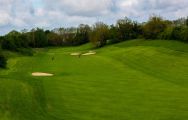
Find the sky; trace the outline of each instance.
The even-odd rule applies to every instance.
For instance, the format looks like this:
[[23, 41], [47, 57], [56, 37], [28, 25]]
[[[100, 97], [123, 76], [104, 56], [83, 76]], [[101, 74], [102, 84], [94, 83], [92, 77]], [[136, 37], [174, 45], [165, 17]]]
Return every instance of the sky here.
[[26, 29], [30, 30], [32, 28], [39, 27], [45, 29], [51, 29], [61, 27], [66, 27], [77, 26], [82, 23], [91, 25], [98, 21], [102, 21], [108, 24], [113, 24], [118, 19], [124, 18], [125, 16], [137, 21], [141, 22], [145, 21], [153, 14], [159, 15], [167, 19], [175, 19], [188, 16], [188, 0], [0, 0], [0, 35], [4, 35], [12, 30], [16, 30], [20, 31], [21, 30]]

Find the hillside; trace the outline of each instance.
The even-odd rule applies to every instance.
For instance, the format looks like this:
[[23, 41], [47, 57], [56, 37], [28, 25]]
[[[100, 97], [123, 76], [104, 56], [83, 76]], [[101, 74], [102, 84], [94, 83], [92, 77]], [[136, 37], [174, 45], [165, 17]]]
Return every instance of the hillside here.
[[[188, 45], [177, 41], [150, 40], [134, 40], [107, 46], [97, 50], [95, 55], [77, 57], [69, 55], [74, 52], [89, 52], [91, 47], [89, 44], [77, 47], [55, 48], [35, 49], [36, 53], [33, 57], [27, 57], [11, 53], [11, 57], [8, 62], [8, 68], [5, 70], [0, 69], [0, 120], [92, 120], [165, 120], [187, 120], [188, 116], [188, 59]], [[48, 77], [35, 77], [31, 75], [34, 72], [42, 72], [55, 74], [54, 76]]]

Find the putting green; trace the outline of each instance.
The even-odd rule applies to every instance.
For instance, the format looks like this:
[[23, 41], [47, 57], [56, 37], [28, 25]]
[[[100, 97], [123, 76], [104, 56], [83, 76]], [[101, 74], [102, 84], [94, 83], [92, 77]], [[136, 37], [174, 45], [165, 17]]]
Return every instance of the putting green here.
[[[14, 55], [8, 62], [8, 69], [4, 70], [0, 70], [0, 120], [187, 120], [188, 116], [188, 49], [188, 45], [180, 42], [173, 41], [153, 40], [155, 41], [137, 40], [133, 40], [109, 46], [96, 50], [97, 54], [86, 57], [73, 57], [69, 54], [77, 51], [81, 51], [85, 52], [90, 50], [90, 45], [89, 44], [78, 47], [56, 48], [37, 49], [35, 56], [31, 57], [20, 56]], [[53, 73], [56, 75], [49, 77], [34, 77], [30, 75], [34, 71], [45, 71], [45, 73]]]

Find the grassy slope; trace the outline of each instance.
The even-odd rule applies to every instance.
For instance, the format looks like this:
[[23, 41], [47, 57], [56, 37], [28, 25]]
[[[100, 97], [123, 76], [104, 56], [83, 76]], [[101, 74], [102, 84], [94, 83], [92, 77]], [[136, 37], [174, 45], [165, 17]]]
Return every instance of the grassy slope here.
[[[136, 120], [140, 119], [147, 120], [186, 120], [188, 116], [188, 72], [188, 45], [174, 41], [164, 41], [160, 40], [156, 41], [134, 40], [110, 46], [97, 50], [98, 55], [90, 56], [83, 56], [80, 58], [68, 55], [72, 52], [77, 51], [87, 51], [90, 47], [89, 45], [73, 48], [56, 48], [37, 50], [37, 54], [33, 57], [15, 57], [9, 60], [9, 69], [0, 71], [0, 120], [49, 120], [62, 120], [60, 119], [69, 120]], [[55, 77], [33, 77], [29, 74], [36, 71], [54, 73]], [[55, 61], [50, 60], [55, 55]]]

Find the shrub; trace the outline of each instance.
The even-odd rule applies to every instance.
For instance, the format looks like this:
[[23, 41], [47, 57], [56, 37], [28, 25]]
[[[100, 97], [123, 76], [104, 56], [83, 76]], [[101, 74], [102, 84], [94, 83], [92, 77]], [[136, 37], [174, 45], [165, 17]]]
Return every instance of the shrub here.
[[162, 32], [159, 36], [160, 39], [164, 39], [169, 40], [174, 38], [172, 36], [174, 27], [170, 26], [168, 27], [163, 31], [165, 32]]
[[172, 32], [172, 39], [177, 40], [184, 41], [186, 39], [186, 35], [185, 32], [186, 34], [186, 29], [182, 26], [178, 26], [174, 27], [174, 28]]
[[188, 26], [186, 27], [182, 30], [181, 36], [182, 34], [182, 41], [187, 42], [188, 42]]
[[5, 57], [1, 52], [0, 55], [0, 67], [2, 68], [6, 68], [7, 60]]

